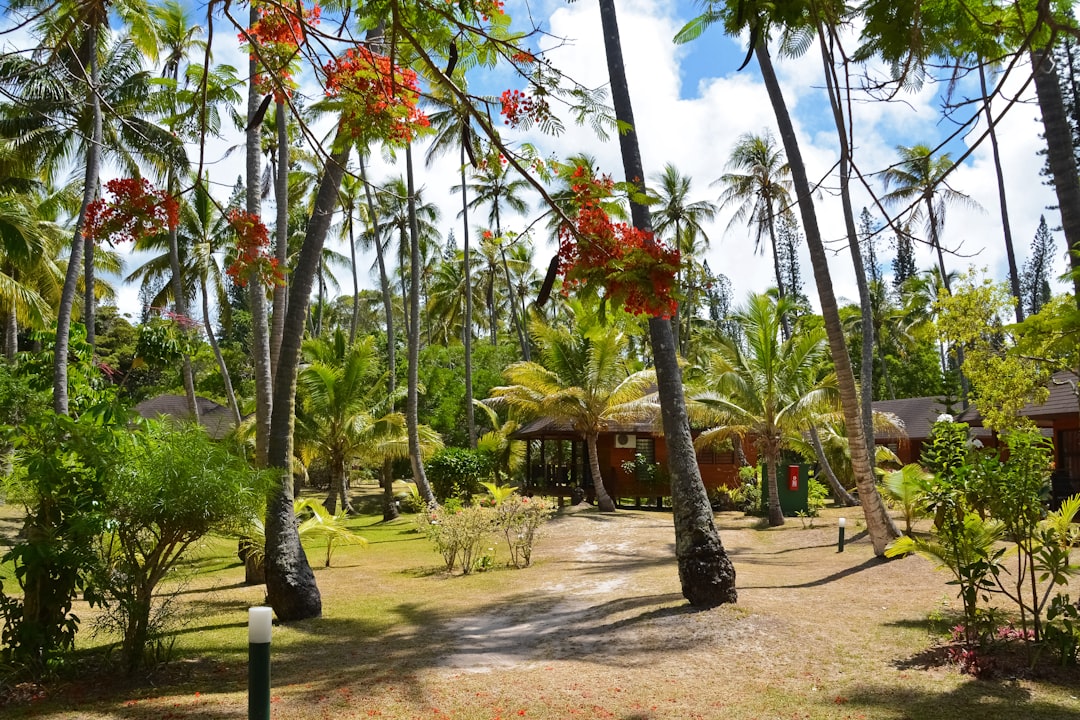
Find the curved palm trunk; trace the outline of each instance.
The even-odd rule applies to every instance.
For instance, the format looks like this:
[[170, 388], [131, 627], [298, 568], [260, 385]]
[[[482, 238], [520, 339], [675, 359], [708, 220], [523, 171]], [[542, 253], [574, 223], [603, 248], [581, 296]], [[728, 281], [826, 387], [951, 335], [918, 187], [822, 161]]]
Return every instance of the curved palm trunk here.
[[13, 306], [5, 315], [4, 350], [4, 356], [10, 360], [14, 359], [18, 351], [18, 336], [19, 328], [17, 316]]
[[348, 215], [347, 219], [348, 227], [348, 235], [350, 254], [350, 264], [353, 286], [352, 313], [351, 311], [349, 341], [350, 345], [355, 344], [358, 323], [359, 307], [359, 288], [355, 246], [354, 225], [354, 218], [355, 208], [350, 201], [348, 209]]
[[235, 424], [238, 428], [242, 420], [230, 375], [214, 333], [210, 317], [210, 311], [205, 278], [200, 278], [200, 288], [202, 304], [203, 326], [216, 361], [223, 381], [227, 402]]
[[810, 186], [792, 123], [766, 46], [762, 42], [754, 49], [776, 118], [791, 170], [816, 283], [828, 341], [834, 363], [849, 440], [849, 446], [861, 504], [875, 555], [883, 557], [885, 549], [900, 533], [888, 514], [876, 487], [861, 418], [858, 395], [830, 276], [826, 254], [818, 226]]
[[396, 389], [396, 342], [392, 303], [392, 294], [379, 231], [372, 192], [366, 176], [363, 152], [359, 152], [358, 157], [361, 181], [365, 190], [366, 200], [371, 220], [373, 242], [376, 252], [377, 263], [379, 272], [380, 288], [383, 301], [387, 337], [388, 379], [388, 391], [392, 398]]
[[817, 461], [821, 467], [835, 499], [842, 505], [849, 507], [856, 505], [858, 501], [845, 489], [836, 476], [834, 471], [825, 454], [816, 427], [811, 425], [808, 431]]
[[1071, 130], [1066, 115], [1055, 64], [1049, 46], [1031, 50], [1031, 59], [1037, 98], [1042, 117], [1047, 150], [1047, 158], [1057, 199], [1073, 277], [1075, 302], [1080, 306], [1080, 258], [1073, 251], [1080, 249], [1080, 179], [1078, 175]]
[[420, 335], [419, 313], [420, 309], [421, 258], [415, 196], [411, 142], [406, 147], [406, 168], [408, 195], [410, 264], [410, 285], [408, 294], [411, 322], [408, 329], [408, 378], [406, 416], [409, 452], [414, 479], [422, 498], [430, 505], [437, 503], [426, 477], [421, 454], [418, 430], [418, 374]]
[[473, 403], [472, 350], [472, 333], [473, 325], [470, 245], [466, 171], [465, 166], [465, 143], [468, 139], [463, 135], [460, 152], [463, 231], [463, 254], [465, 293], [465, 315], [462, 335], [464, 352], [465, 394], [465, 404], [468, 440], [470, 448], [476, 449], [477, 436]]
[[[276, 218], [275, 237], [275, 257], [282, 272], [286, 273], [288, 260], [288, 184], [289, 156], [286, 106], [283, 101], [276, 101], [277, 161], [275, 184]], [[270, 359], [271, 377], [275, 376], [278, 361], [285, 318], [287, 298], [287, 285], [274, 285], [272, 297], [272, 321], [270, 339]]]
[[604, 485], [599, 462], [597, 446], [598, 432], [586, 432], [585, 436], [594, 491], [597, 501], [597, 507], [600, 512], [616, 512], [616, 507], [614, 501], [608, 493]]
[[382, 463], [381, 472], [381, 484], [383, 491], [383, 521], [386, 522], [399, 518], [400, 512], [393, 491], [393, 480], [392, 467], [393, 463], [391, 459], [385, 458]]
[[[734, 568], [724, 549], [714, 523], [712, 510], [702, 481], [691, 436], [683, 391], [681, 371], [670, 320], [655, 317], [649, 319], [649, 330], [657, 377], [657, 385], [668, 455], [668, 468], [671, 479], [672, 506], [676, 540], [676, 554], [682, 593], [693, 606], [708, 607], [737, 601]], [[640, 155], [622, 53], [614, 0], [599, 0], [607, 62], [616, 117], [630, 129], [619, 137], [625, 176], [629, 179], [645, 178]], [[651, 231], [651, 220], [647, 206], [631, 203], [634, 227]]]
[[[256, 462], [259, 467], [267, 467], [272, 403], [272, 379], [270, 365], [270, 346], [267, 324], [268, 320], [265, 288], [258, 281], [251, 281], [248, 286], [253, 332], [252, 353], [253, 357], [256, 407], [255, 420]], [[248, 116], [248, 128], [246, 132], [246, 211], [255, 216], [260, 215], [261, 207], [259, 194], [260, 162], [259, 132], [253, 121], [261, 101], [255, 87], [254, 79], [258, 72], [257, 61], [253, 56], [249, 62]], [[249, 26], [253, 26], [258, 20], [258, 10], [252, 5], [249, 10]]]
[[[173, 296], [173, 304], [177, 315], [184, 318], [188, 317], [188, 310], [179, 256], [179, 233], [177, 228], [170, 228], [168, 235], [168, 249], [171, 274], [170, 283]], [[190, 355], [185, 353], [182, 360], [182, 378], [185, 390], [189, 416], [193, 422], [198, 423], [200, 419], [195, 387], [193, 370]], [[175, 197], [177, 190], [174, 175], [170, 172], [168, 184], [170, 194]]]
[[494, 207], [496, 226], [496, 234], [499, 239], [500, 258], [502, 263], [505, 279], [507, 285], [508, 301], [511, 312], [511, 321], [515, 329], [518, 338], [523, 360], [530, 361], [530, 349], [524, 325], [524, 316], [519, 316], [514, 294], [514, 290], [504, 246], [502, 244], [501, 217], [499, 209], [498, 194], [494, 199]]
[[1015, 314], [1018, 323], [1023, 321], [1024, 317], [1023, 305], [1021, 298], [1019, 275], [1015, 255], [1007, 205], [1007, 199], [995, 122], [989, 100], [985, 68], [985, 63], [980, 60], [979, 65], [979, 75], [980, 85], [983, 97], [984, 111], [987, 119], [998, 189], [1000, 211], [1009, 271], [1010, 290], [1016, 301]]
[[87, 149], [83, 196], [75, 228], [58, 311], [53, 364], [53, 410], [58, 414], [67, 414], [69, 409], [68, 380], [68, 358], [70, 326], [84, 246], [82, 232], [87, 208], [97, 195], [101, 158], [100, 151], [103, 136], [101, 104], [97, 91], [100, 78], [100, 72], [96, 48], [99, 28], [93, 24], [87, 28], [84, 47], [89, 73], [89, 87], [87, 91], [87, 100], [91, 113], [92, 128], [90, 142]]
[[86, 341], [92, 348], [96, 348], [96, 310], [94, 252], [95, 248], [93, 239], [87, 237], [84, 241], [84, 296], [83, 319], [86, 330]]
[[[348, 146], [331, 154], [324, 168], [302, 246], [293, 273], [274, 386], [273, 410], [268, 450], [268, 463], [278, 473], [278, 484], [268, 500], [266, 527], [266, 572], [268, 600], [278, 618], [284, 621], [319, 617], [322, 611], [321, 596], [299, 538], [293, 506], [294, 496], [292, 482], [293, 433], [297, 376], [310, 295], [321, 260], [323, 245], [330, 226], [349, 153]], [[334, 147], [339, 147], [341, 137], [335, 137]]]
[[771, 446], [764, 449], [768, 479], [767, 481], [769, 493], [768, 506], [768, 522], [770, 527], [775, 527], [785, 525], [785, 520], [779, 499], [778, 466], [778, 448]]
[[865, 441], [868, 448], [868, 458], [872, 469], [875, 464], [873, 449], [875, 445], [875, 435], [873, 427], [873, 362], [875, 335], [873, 308], [857, 231], [850, 191], [850, 178], [851, 148], [840, 98], [839, 80], [834, 74], [834, 69], [823, 26], [818, 23], [818, 33], [830, 106], [837, 132], [840, 147], [839, 170], [842, 208], [855, 274], [860, 301], [860, 310], [862, 331], [860, 361], [860, 407]]

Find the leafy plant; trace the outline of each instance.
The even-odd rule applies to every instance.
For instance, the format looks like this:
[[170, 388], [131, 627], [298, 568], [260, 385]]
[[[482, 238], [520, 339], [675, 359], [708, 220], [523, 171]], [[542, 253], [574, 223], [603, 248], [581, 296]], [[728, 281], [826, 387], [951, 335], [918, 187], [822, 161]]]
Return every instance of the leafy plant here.
[[1046, 615], [1045, 638], [1058, 654], [1062, 665], [1076, 665], [1080, 651], [1080, 606], [1076, 603], [1072, 603], [1068, 594], [1059, 592], [1050, 602]]
[[428, 462], [425, 468], [435, 496], [441, 501], [457, 497], [467, 503], [472, 496], [481, 492], [481, 483], [491, 476], [491, 466], [486, 455], [474, 450], [450, 447], [437, 452]]
[[532, 550], [540, 528], [555, 511], [553, 504], [545, 498], [522, 496], [514, 493], [497, 507], [496, 525], [502, 530], [508, 546], [511, 557], [511, 563], [518, 568], [528, 567], [531, 563]]
[[443, 558], [448, 572], [459, 566], [464, 574], [469, 574], [475, 569], [475, 561], [488, 536], [495, 528], [495, 516], [493, 510], [474, 505], [452, 511], [444, 506], [418, 516], [418, 521], [422, 530], [433, 543]]
[[925, 471], [920, 465], [913, 463], [904, 466], [899, 470], [884, 474], [883, 487], [887, 496], [897, 504], [904, 515], [906, 531], [909, 535], [912, 531], [912, 521], [921, 512], [923, 500], [930, 487], [933, 476]]
[[296, 502], [294, 508], [300, 521], [298, 531], [302, 540], [308, 538], [320, 538], [326, 541], [325, 567], [330, 567], [335, 545], [354, 545], [367, 547], [367, 540], [344, 525], [348, 513], [331, 514], [323, 504], [312, 498], [306, 498]]

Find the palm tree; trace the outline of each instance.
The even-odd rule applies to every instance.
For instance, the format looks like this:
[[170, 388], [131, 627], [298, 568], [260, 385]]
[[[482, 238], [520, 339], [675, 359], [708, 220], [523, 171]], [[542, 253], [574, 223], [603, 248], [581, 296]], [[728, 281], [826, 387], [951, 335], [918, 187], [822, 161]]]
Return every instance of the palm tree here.
[[[717, 205], [707, 200], [689, 201], [692, 178], [681, 174], [673, 164], [668, 163], [663, 172], [653, 177], [657, 187], [657, 207], [653, 215], [655, 220], [654, 229], [658, 236], [662, 237], [669, 232], [674, 241], [672, 245], [678, 249], [685, 264], [694, 263], [699, 252], [708, 248], [710, 242], [702, 224], [713, 220], [718, 210]], [[682, 355], [687, 356], [689, 348], [690, 322], [686, 318], [686, 333], [681, 328], [685, 312], [684, 302], [681, 298], [673, 327], [676, 344]], [[684, 284], [680, 276], [678, 284], [681, 288]]]
[[506, 404], [529, 418], [545, 417], [570, 424], [586, 443], [594, 488], [600, 512], [613, 512], [616, 505], [604, 487], [597, 450], [597, 436], [610, 423], [639, 421], [655, 411], [654, 405], [645, 401], [646, 391], [655, 381], [655, 373], [651, 370], [628, 372], [624, 358], [627, 341], [626, 335], [615, 327], [590, 324], [586, 318], [579, 316], [575, 328], [570, 330], [534, 323], [533, 332], [540, 347], [541, 362], [522, 361], [511, 365], [503, 372], [510, 385], [492, 388], [490, 404]]
[[750, 29], [751, 50], [758, 62], [774, 113], [787, 158], [812, 265], [829, 348], [835, 367], [855, 476], [869, 536], [876, 555], [883, 555], [887, 546], [900, 535], [888, 513], [877, 490], [861, 415], [858, 392], [845, 339], [825, 250], [813, 201], [812, 191], [794, 127], [767, 48], [772, 19], [762, 10], [745, 14], [740, 3], [731, 2], [710, 10], [687, 25], [675, 38], [682, 43], [695, 39], [710, 25], [718, 21], [723, 23], [728, 34], [733, 35]]
[[[728, 224], [728, 231], [737, 224], [748, 223], [754, 231], [754, 249], [757, 254], [764, 251], [763, 238], [768, 238], [772, 254], [776, 281], [780, 297], [786, 297], [790, 289], [784, 286], [777, 243], [776, 220], [779, 215], [790, 212], [792, 183], [791, 170], [782, 149], [778, 148], [771, 133], [767, 131], [760, 135], [745, 133], [739, 137], [728, 161], [727, 172], [715, 182], [724, 188], [719, 199], [720, 209], [735, 208], [735, 212]], [[790, 328], [785, 319], [784, 334], [790, 336]]]
[[944, 252], [941, 242], [947, 207], [951, 205], [959, 205], [972, 208], [980, 207], [969, 196], [950, 187], [944, 179], [954, 166], [948, 152], [935, 156], [931, 148], [922, 143], [910, 147], [898, 146], [899, 162], [885, 171], [883, 177], [886, 190], [892, 189], [883, 196], [882, 201], [891, 206], [910, 206], [910, 221], [923, 221], [929, 243], [936, 253], [940, 275], [945, 281], [945, 290], [950, 291], [949, 275], [944, 262]]
[[[330, 491], [323, 504], [331, 514], [336, 514], [339, 497], [345, 512], [354, 513], [348, 494], [348, 467], [354, 460], [365, 459], [379, 462], [408, 457], [408, 442], [403, 415], [394, 411], [385, 390], [385, 374], [380, 367], [373, 337], [367, 336], [349, 345], [344, 330], [338, 329], [332, 338], [306, 340], [302, 347], [308, 364], [299, 372], [298, 385], [300, 397], [297, 415], [297, 445], [310, 445], [327, 461], [330, 471]], [[433, 439], [429, 430], [425, 435], [429, 450]]]
[[[671, 479], [672, 502], [676, 539], [676, 552], [683, 595], [695, 606], [709, 606], [736, 601], [735, 572], [717, 533], [693, 447], [683, 393], [682, 376], [670, 320], [653, 316], [649, 321], [650, 340], [654, 360], [666, 442], [669, 451], [668, 468]], [[608, 69], [616, 118], [620, 125], [620, 148], [625, 179], [639, 185], [644, 175], [624, 65], [614, 0], [601, 0], [600, 9]], [[648, 206], [631, 201], [632, 226], [644, 232], [651, 232], [651, 219]]]
[[703, 372], [702, 384], [710, 390], [694, 396], [690, 401], [692, 416], [710, 427], [698, 436], [696, 443], [700, 448], [731, 437], [753, 437], [768, 469], [769, 505], [769, 525], [778, 526], [784, 523], [777, 485], [779, 456], [813, 421], [814, 415], [836, 401], [835, 376], [819, 377], [819, 368], [825, 355], [825, 337], [821, 330], [806, 331], [781, 341], [782, 315], [792, 307], [787, 299], [761, 294], [749, 296], [745, 307], [735, 314], [744, 332], [745, 349], [740, 343], [726, 342], [718, 346]]
[[[478, 210], [484, 206], [488, 207], [488, 224], [494, 228], [493, 240], [497, 243], [503, 271], [508, 289], [512, 284], [503, 238], [502, 217], [503, 209], [507, 208], [519, 214], [527, 213], [528, 205], [520, 195], [531, 186], [524, 178], [511, 176], [512, 170], [507, 166], [496, 148], [489, 147], [482, 161], [472, 171], [475, 182], [467, 186], [472, 198], [464, 205], [470, 210]], [[517, 304], [513, 300], [511, 291], [510, 307], [511, 321], [517, 333], [523, 359], [530, 360], [530, 350], [526, 333], [524, 316], [518, 312]], [[459, 192], [455, 186], [451, 191]]]

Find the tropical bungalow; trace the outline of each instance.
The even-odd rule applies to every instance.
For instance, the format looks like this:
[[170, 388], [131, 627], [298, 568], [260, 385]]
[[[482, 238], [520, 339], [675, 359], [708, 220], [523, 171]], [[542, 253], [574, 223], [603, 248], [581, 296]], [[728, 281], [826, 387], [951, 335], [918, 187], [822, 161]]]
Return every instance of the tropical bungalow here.
[[[894, 400], [883, 400], [872, 402], [874, 413], [887, 413], [898, 419], [902, 425], [902, 432], [875, 432], [875, 445], [884, 446], [896, 454], [903, 464], [918, 463], [921, 456], [924, 443], [929, 439], [931, 427], [939, 416], [950, 412], [940, 397], [917, 397]], [[973, 424], [972, 435], [985, 445], [993, 445], [997, 443], [991, 431]], [[957, 419], [963, 422], [970, 422], [966, 418], [958, 416]]]
[[[136, 405], [134, 409], [141, 417], [148, 419], [160, 419], [165, 418], [188, 421], [191, 419], [186, 396], [173, 394], [162, 394], [143, 401]], [[199, 422], [206, 430], [211, 439], [220, 440], [235, 428], [235, 422], [229, 408], [204, 397], [196, 396], [196, 401], [199, 413]]]
[[[1049, 396], [1045, 403], [1029, 403], [1022, 408], [1019, 414], [1029, 418], [1048, 435], [1052, 438], [1055, 451], [1055, 470], [1051, 478], [1053, 500], [1056, 504], [1066, 497], [1080, 492], [1080, 397], [1077, 390], [1078, 379], [1076, 373], [1069, 371], [1060, 371], [1052, 376], [1049, 386]], [[976, 406], [972, 406], [957, 419], [985, 432], [990, 432], [981, 428], [982, 419]]]
[[[610, 424], [598, 434], [597, 448], [600, 470], [605, 488], [617, 504], [648, 502], [659, 506], [670, 493], [666, 476], [655, 467], [666, 465], [667, 450], [663, 435], [652, 422]], [[573, 502], [592, 498], [592, 480], [585, 440], [567, 423], [560, 423], [550, 418], [541, 418], [528, 423], [513, 433], [512, 439], [526, 441], [526, 471], [523, 492], [558, 497], [560, 504], [568, 498]], [[740, 463], [735, 451], [698, 450], [697, 455], [703, 481], [707, 490], [739, 486], [738, 471]], [[757, 457], [752, 441], [744, 440], [741, 447], [748, 463], [756, 463]], [[631, 469], [637, 455], [642, 455], [646, 461]]]

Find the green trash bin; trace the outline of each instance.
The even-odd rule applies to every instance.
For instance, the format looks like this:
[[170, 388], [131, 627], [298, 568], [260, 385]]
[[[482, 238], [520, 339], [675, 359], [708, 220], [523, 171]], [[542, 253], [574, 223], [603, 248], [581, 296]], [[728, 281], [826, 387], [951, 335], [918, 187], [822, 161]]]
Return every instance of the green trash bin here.
[[[808, 484], [812, 474], [812, 466], [804, 464], [779, 464], [777, 468], [779, 475], [777, 486], [780, 504], [783, 513], [788, 516], [793, 516], [800, 512], [808, 512]], [[760, 467], [762, 482], [762, 511], [767, 515], [769, 499], [769, 487], [767, 469], [766, 464]]]

